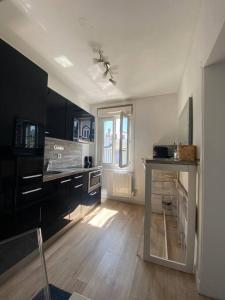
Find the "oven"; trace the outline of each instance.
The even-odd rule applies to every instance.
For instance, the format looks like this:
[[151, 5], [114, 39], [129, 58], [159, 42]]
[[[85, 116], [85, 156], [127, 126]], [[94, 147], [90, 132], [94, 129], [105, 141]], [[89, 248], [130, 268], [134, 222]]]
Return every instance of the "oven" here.
[[97, 170], [89, 172], [88, 189], [88, 193], [89, 193], [97, 188], [101, 186], [102, 182], [102, 171], [100, 170]]

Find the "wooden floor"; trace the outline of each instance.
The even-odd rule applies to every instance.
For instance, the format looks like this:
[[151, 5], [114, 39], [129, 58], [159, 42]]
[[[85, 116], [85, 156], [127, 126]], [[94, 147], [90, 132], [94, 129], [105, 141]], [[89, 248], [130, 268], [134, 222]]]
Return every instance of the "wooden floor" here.
[[[56, 286], [70, 292], [76, 291], [94, 300], [185, 300], [210, 299], [198, 295], [196, 290], [194, 277], [187, 274], [169, 269], [150, 263], [146, 263], [137, 255], [143, 228], [143, 206], [131, 205], [115, 201], [108, 201], [102, 205], [98, 207], [84, 220], [72, 228], [45, 251], [49, 281]], [[0, 288], [0, 299], [6, 299], [27, 300], [22, 295], [23, 289], [31, 289], [32, 283], [26, 270], [23, 270], [13, 278], [11, 283]], [[17, 297], [11, 297], [16, 291]]]

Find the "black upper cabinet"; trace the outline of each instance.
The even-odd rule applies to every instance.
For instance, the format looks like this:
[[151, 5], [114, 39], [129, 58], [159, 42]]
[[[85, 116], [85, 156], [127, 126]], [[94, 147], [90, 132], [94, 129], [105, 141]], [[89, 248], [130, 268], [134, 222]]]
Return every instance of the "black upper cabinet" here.
[[67, 139], [78, 142], [93, 142], [94, 140], [95, 124], [95, 118], [90, 114], [82, 109], [78, 106], [68, 101], [67, 112], [67, 123], [66, 127], [67, 135]]
[[82, 109], [78, 106], [69, 101], [68, 100], [67, 107], [67, 118], [66, 125], [67, 139], [73, 141], [78, 141], [78, 132], [77, 121], [77, 117], [81, 115], [82, 111]]
[[67, 102], [68, 102], [65, 98], [49, 88], [47, 98], [47, 108], [46, 127], [45, 134], [50, 137], [62, 139], [67, 139], [66, 132], [66, 124]]
[[46, 72], [16, 50], [2, 40], [0, 40], [0, 64], [1, 66], [0, 73], [0, 127], [1, 133], [0, 146], [9, 146], [13, 145], [14, 135], [15, 119], [18, 118], [30, 120], [45, 125], [46, 100], [47, 92], [47, 80], [48, 76]]

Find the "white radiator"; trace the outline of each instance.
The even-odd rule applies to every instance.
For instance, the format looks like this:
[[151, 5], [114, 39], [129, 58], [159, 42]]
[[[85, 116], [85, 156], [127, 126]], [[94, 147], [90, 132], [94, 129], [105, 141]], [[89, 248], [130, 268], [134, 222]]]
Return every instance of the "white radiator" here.
[[112, 196], [115, 197], [124, 197], [128, 198], [132, 197], [132, 177], [133, 177], [132, 173], [120, 173], [114, 172], [112, 175]]

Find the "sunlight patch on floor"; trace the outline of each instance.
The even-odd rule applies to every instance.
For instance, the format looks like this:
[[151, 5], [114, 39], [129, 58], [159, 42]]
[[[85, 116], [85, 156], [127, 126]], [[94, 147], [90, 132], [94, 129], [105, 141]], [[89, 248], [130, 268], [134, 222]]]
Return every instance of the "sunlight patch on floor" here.
[[117, 210], [107, 209], [108, 208], [103, 208], [98, 214], [91, 219], [88, 223], [89, 224], [93, 226], [101, 228], [102, 227], [114, 217], [118, 212]]

